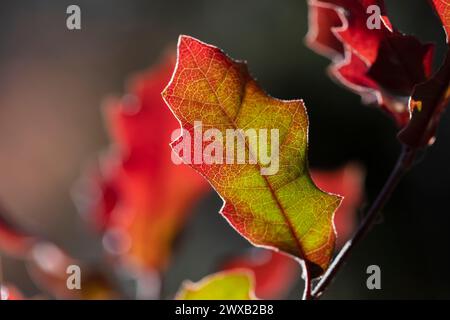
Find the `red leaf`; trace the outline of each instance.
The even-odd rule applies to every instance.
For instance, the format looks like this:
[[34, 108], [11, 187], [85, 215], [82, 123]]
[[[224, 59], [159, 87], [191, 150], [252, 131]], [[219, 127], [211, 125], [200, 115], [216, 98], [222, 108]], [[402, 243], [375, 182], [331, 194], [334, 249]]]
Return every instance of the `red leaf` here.
[[0, 251], [6, 252], [7, 254], [18, 257], [21, 257], [27, 254], [36, 241], [36, 239], [28, 233], [23, 230], [19, 227], [12, 223], [5, 217], [3, 213], [0, 208]]
[[[218, 48], [187, 36], [180, 36], [178, 47], [178, 63], [171, 81], [163, 92], [166, 102], [179, 120], [184, 132], [172, 145], [175, 151], [182, 150], [185, 161], [207, 178], [225, 202], [221, 213], [239, 233], [254, 245], [283, 251], [304, 260], [312, 276], [318, 276], [328, 267], [333, 249], [335, 236], [332, 225], [332, 217], [341, 200], [338, 196], [329, 194], [317, 188], [312, 181], [308, 172], [307, 161], [308, 120], [303, 101], [299, 100], [288, 101], [276, 99], [267, 95], [250, 75], [246, 65], [231, 59]], [[247, 139], [243, 136], [250, 127], [250, 134], [269, 130], [278, 134], [283, 142], [279, 147], [279, 151], [271, 154], [279, 154], [279, 167], [268, 175], [263, 174], [267, 168], [254, 152], [258, 143], [270, 147], [270, 143], [260, 138]], [[202, 125], [208, 128], [214, 128], [216, 144], [221, 146], [214, 151], [215, 155], [207, 154], [204, 162], [202, 151], [211, 147], [207, 139], [202, 139]], [[233, 160], [236, 152], [244, 158], [243, 162]], [[194, 161], [190, 161], [188, 151], [193, 149]], [[233, 141], [237, 139], [241, 142], [239, 148]], [[229, 132], [238, 132], [231, 138]], [[194, 143], [190, 143], [189, 136], [194, 138]]]
[[441, 20], [445, 31], [447, 36], [447, 43], [449, 43], [450, 29], [450, 2], [447, 0], [432, 0], [433, 5]]
[[161, 93], [165, 84], [169, 81], [174, 64], [173, 57], [168, 57], [161, 65], [137, 77], [132, 81], [127, 94], [120, 100], [108, 101], [106, 110], [107, 120], [116, 151], [102, 160], [100, 173], [93, 175], [93, 182], [99, 181], [99, 192], [90, 207], [94, 222], [104, 233], [104, 242], [107, 249], [118, 255], [125, 264], [131, 268], [160, 270], [166, 267], [172, 250], [172, 246], [188, 215], [190, 207], [199, 196], [208, 189], [207, 183], [189, 167], [184, 165], [176, 166], [171, 159], [171, 150], [169, 146], [172, 132], [178, 128], [178, 123], [162, 101]]
[[376, 82], [369, 78], [366, 74], [368, 72], [369, 68], [365, 62], [356, 54], [348, 51], [346, 59], [332, 64], [329, 68], [330, 76], [354, 92], [361, 95], [364, 102], [368, 104], [373, 103], [378, 103], [383, 106], [383, 99], [379, 91], [380, 89]]
[[411, 119], [407, 127], [402, 130], [399, 134], [399, 138], [401, 142], [413, 148], [420, 147], [424, 147], [434, 142], [434, 137], [442, 115], [450, 101], [450, 53], [448, 53], [445, 62], [436, 75], [426, 82], [416, 86], [413, 94], [409, 102], [411, 115]]
[[[440, 120], [442, 114], [450, 102], [450, 47], [449, 45], [446, 59], [437, 73], [429, 80], [416, 86], [409, 102], [409, 110], [411, 115], [411, 119], [407, 127], [402, 130], [399, 134], [400, 141], [406, 145], [415, 148], [421, 148], [431, 144], [435, 141], [435, 136]], [[447, 35], [447, 44], [449, 44], [450, 16], [450, 3], [446, 0], [432, 0], [433, 5], [440, 18]]]
[[336, 212], [334, 218], [334, 223], [337, 235], [336, 247], [339, 248], [349, 240], [357, 224], [357, 213], [364, 199], [364, 180], [365, 174], [363, 169], [359, 166], [355, 164], [349, 164], [342, 168], [331, 172], [314, 170], [311, 173], [314, 181], [318, 187], [333, 193], [338, 194], [344, 197], [341, 205]]
[[[319, 2], [327, 4], [337, 12], [341, 20], [340, 27], [334, 27], [332, 31], [343, 44], [348, 46], [364, 60], [370, 64], [374, 62], [378, 53], [378, 48], [382, 39], [387, 35], [385, 34], [392, 32], [390, 22], [386, 16], [386, 12], [383, 0], [312, 0], [311, 3]], [[377, 5], [381, 10], [381, 15], [382, 23], [380, 29], [369, 29], [367, 26], [367, 20], [369, 16], [366, 9], [372, 5]], [[326, 23], [324, 26], [319, 25], [319, 28], [327, 27]]]
[[[72, 258], [55, 245], [47, 241], [41, 236], [32, 234], [23, 230], [19, 227], [10, 222], [0, 213], [0, 251], [4, 252], [24, 261], [27, 265], [30, 276], [36, 284], [47, 292], [58, 298], [71, 299], [95, 299], [99, 298], [106, 299], [117, 298], [118, 296], [111, 281], [106, 278], [103, 270], [89, 268], [79, 261]], [[66, 272], [68, 266], [75, 265], [82, 266], [83, 271], [82, 280], [82, 290], [68, 290], [66, 282], [68, 276]], [[22, 299], [22, 295], [13, 287], [9, 286], [2, 287], [2, 294], [6, 299], [11, 300]]]
[[264, 249], [253, 248], [246, 254], [236, 257], [225, 263], [222, 267], [223, 270], [232, 270], [247, 269], [253, 273], [255, 278], [255, 293], [258, 298], [267, 300], [283, 298], [288, 292], [300, 273], [298, 263], [290, 257], [284, 254]]
[[425, 45], [421, 44], [415, 37], [410, 36], [406, 36], [396, 32], [388, 34], [381, 41], [378, 51], [378, 55], [367, 74], [372, 79], [377, 82], [381, 88], [386, 88], [391, 94], [402, 97], [409, 97], [415, 85], [424, 81], [431, 75], [434, 46], [429, 44]]
[[[311, 0], [309, 4], [310, 10], [310, 34], [319, 36], [308, 36], [307, 42], [311, 48], [321, 54], [329, 56], [328, 52], [337, 48], [336, 40], [340, 41], [344, 49], [344, 54], [332, 56], [333, 62], [330, 69], [333, 76], [346, 87], [361, 95], [366, 103], [371, 103], [375, 102], [390, 114], [401, 128], [408, 122], [409, 116], [407, 101], [412, 92], [415, 85], [427, 80], [431, 73], [432, 60], [434, 45], [420, 43], [416, 38], [404, 35], [394, 30], [386, 14], [383, 0]], [[379, 7], [381, 11], [380, 22], [380, 29], [368, 29], [367, 22], [370, 15], [366, 11], [371, 4]], [[341, 20], [339, 25], [336, 20], [336, 15]], [[329, 10], [335, 10], [334, 16]]]
[[23, 300], [24, 298], [20, 291], [16, 288], [14, 286], [6, 285], [1, 285], [0, 283], [0, 300]]
[[[90, 184], [89, 188], [93, 194], [96, 189], [96, 201], [89, 203], [90, 207], [90, 218], [96, 230], [101, 233], [106, 232], [111, 223], [111, 217], [114, 210], [119, 204], [119, 188], [118, 183], [114, 178], [114, 173], [118, 170], [116, 163], [108, 165], [108, 160], [106, 159], [102, 162], [103, 168], [96, 170], [92, 170], [89, 174]], [[84, 213], [84, 208], [80, 210]]]
[[332, 31], [342, 25], [342, 21], [335, 6], [317, 1], [309, 1], [309, 29], [306, 37], [306, 41], [309, 47], [314, 49], [317, 52], [332, 59], [339, 57], [343, 57], [345, 53], [343, 44]]
[[[112, 299], [119, 298], [115, 286], [111, 280], [105, 276], [104, 270], [94, 269], [75, 259], [69, 256], [59, 248], [52, 243], [41, 242], [33, 247], [27, 265], [29, 273], [36, 285], [46, 292], [59, 299], [84, 299], [88, 300], [101, 299]], [[78, 266], [81, 272], [80, 276], [81, 288], [72, 290], [67, 287], [67, 281], [70, 274], [67, 273], [68, 267], [73, 265]]]

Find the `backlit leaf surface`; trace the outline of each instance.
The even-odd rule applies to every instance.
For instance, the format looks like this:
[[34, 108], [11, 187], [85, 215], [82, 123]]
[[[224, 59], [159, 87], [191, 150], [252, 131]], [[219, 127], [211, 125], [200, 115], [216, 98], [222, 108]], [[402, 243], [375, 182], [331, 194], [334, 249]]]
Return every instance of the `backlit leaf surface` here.
[[[269, 97], [251, 77], [244, 63], [232, 60], [219, 49], [187, 36], [181, 36], [179, 40], [177, 66], [171, 81], [163, 93], [165, 100], [180, 122], [183, 129], [195, 137], [194, 121], [202, 121], [204, 128], [216, 128], [225, 138], [227, 129], [233, 130], [242, 129], [279, 129], [279, 171], [273, 175], [261, 175], [261, 161], [251, 165], [249, 160], [244, 164], [227, 164], [226, 152], [222, 153], [222, 164], [214, 162], [210, 164], [206, 161], [199, 163], [191, 162], [192, 166], [205, 177], [222, 197], [224, 202], [221, 213], [237, 231], [255, 245], [281, 250], [306, 261], [316, 276], [327, 268], [334, 248], [335, 236], [332, 221], [334, 213], [341, 201], [340, 197], [323, 192], [315, 186], [309, 174], [307, 164], [308, 120], [303, 100], [285, 101]], [[249, 139], [245, 139], [245, 151], [248, 158], [257, 148]], [[172, 143], [175, 150], [178, 145], [188, 142], [184, 135]], [[203, 140], [202, 150], [211, 143]], [[226, 148], [224, 139], [220, 143]], [[239, 138], [244, 141], [242, 133]]]
[[256, 298], [254, 292], [254, 281], [252, 276], [246, 269], [240, 269], [242, 270], [226, 271], [217, 273], [206, 277], [197, 283], [193, 283], [189, 281], [184, 282], [181, 288], [177, 294], [175, 299], [182, 300], [255, 300]]

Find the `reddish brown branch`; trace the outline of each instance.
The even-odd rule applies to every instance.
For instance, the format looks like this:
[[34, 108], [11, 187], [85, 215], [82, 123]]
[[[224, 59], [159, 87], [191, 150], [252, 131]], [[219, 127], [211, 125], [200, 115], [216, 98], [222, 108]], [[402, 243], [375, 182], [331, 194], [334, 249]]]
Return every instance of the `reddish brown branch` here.
[[378, 195], [375, 201], [360, 224], [358, 229], [351, 239], [347, 242], [336, 257], [333, 262], [314, 289], [311, 296], [316, 299], [320, 297], [329, 286], [337, 274], [340, 269], [345, 263], [356, 245], [367, 235], [377, 218], [379, 213], [391, 197], [398, 184], [405, 174], [411, 167], [416, 156], [416, 151], [417, 150], [405, 147], [400, 155], [396, 165], [381, 191]]

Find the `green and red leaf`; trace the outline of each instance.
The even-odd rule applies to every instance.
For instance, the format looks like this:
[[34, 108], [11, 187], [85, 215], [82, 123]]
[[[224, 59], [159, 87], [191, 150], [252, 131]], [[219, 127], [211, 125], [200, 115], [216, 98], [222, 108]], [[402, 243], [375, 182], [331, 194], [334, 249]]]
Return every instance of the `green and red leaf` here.
[[[333, 215], [342, 200], [337, 196], [324, 192], [315, 186], [309, 174], [307, 164], [308, 120], [305, 107], [302, 100], [285, 101], [269, 97], [251, 77], [244, 63], [232, 60], [219, 49], [187, 36], [181, 36], [179, 40], [177, 65], [170, 83], [163, 92], [163, 97], [179, 121], [185, 132], [195, 137], [194, 122], [201, 121], [205, 127], [218, 129], [224, 137], [227, 129], [232, 130], [251, 128], [256, 129], [279, 130], [280, 146], [279, 172], [273, 175], [262, 175], [260, 162], [253, 164], [228, 164], [224, 157], [220, 163], [207, 164], [208, 160], [199, 164], [194, 161], [190, 165], [205, 177], [225, 201], [221, 213], [239, 233], [255, 245], [283, 251], [305, 261], [315, 276], [319, 275], [328, 267], [334, 247], [335, 235], [332, 221]], [[174, 149], [179, 150], [179, 144], [188, 143], [183, 132], [180, 138], [172, 143]], [[245, 143], [245, 153], [250, 157], [255, 147], [251, 142]], [[245, 138], [241, 134], [237, 136], [244, 144]], [[203, 141], [202, 150], [208, 145], [208, 141]]]

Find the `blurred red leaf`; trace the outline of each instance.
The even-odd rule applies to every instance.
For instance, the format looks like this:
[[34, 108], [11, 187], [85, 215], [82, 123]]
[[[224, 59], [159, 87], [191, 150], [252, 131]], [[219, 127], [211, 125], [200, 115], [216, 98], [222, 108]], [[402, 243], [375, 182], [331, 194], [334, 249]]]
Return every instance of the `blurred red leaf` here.
[[205, 277], [196, 283], [189, 281], [184, 281], [182, 284], [175, 297], [176, 300], [258, 300], [254, 291], [254, 280], [249, 270], [241, 269], [240, 270], [226, 271], [219, 272]]
[[300, 275], [300, 271], [298, 263], [290, 257], [284, 254], [264, 249], [256, 248], [252, 248], [245, 254], [233, 258], [222, 265], [221, 270], [235, 270], [246, 269], [253, 272], [255, 280], [255, 292], [257, 297], [263, 299], [280, 299], [286, 296], [294, 283], [296, 278]]
[[0, 283], [0, 300], [23, 300], [24, 298], [20, 291], [16, 288], [14, 286], [8, 285], [1, 285]]
[[388, 33], [381, 41], [379, 45], [377, 58], [371, 66], [367, 74], [371, 78], [378, 83], [381, 89], [385, 89], [391, 94], [401, 97], [409, 97], [415, 85], [424, 81], [431, 75], [434, 49], [434, 45], [423, 45], [414, 36], [408, 36], [396, 32], [392, 33]]
[[12, 256], [21, 257], [27, 254], [36, 241], [36, 239], [28, 233], [10, 221], [10, 219], [5, 216], [4, 212], [0, 207], [0, 251]]
[[[42, 237], [23, 230], [19, 227], [10, 222], [0, 212], [0, 251], [8, 254], [25, 261], [30, 275], [35, 283], [45, 291], [57, 298], [74, 299], [78, 299], [113, 298], [117, 296], [113, 283], [106, 278], [102, 270], [94, 269], [86, 267], [83, 263], [70, 257], [55, 245], [48, 242]], [[82, 290], [69, 290], [66, 285], [66, 281], [68, 276], [66, 272], [68, 265], [76, 265], [83, 266]], [[18, 291], [11, 287], [4, 287], [4, 293], [8, 292], [10, 297], [22, 298]]]
[[[29, 273], [36, 285], [46, 292], [59, 299], [84, 299], [88, 300], [103, 299], [114, 299], [119, 298], [115, 285], [104, 273], [103, 270], [91, 268], [83, 263], [69, 256], [59, 248], [53, 244], [45, 242], [41, 242], [33, 247], [27, 265]], [[81, 273], [81, 289], [70, 290], [67, 286], [67, 280], [69, 276], [67, 273], [68, 267], [73, 265], [80, 267]]]
[[336, 246], [337, 248], [341, 247], [348, 240], [349, 240], [357, 224], [357, 213], [364, 199], [364, 183], [365, 175], [364, 171], [359, 165], [353, 164], [349, 164], [342, 168], [334, 171], [326, 171], [312, 170], [311, 174], [314, 181], [318, 187], [333, 193], [341, 195], [344, 198], [341, 205], [337, 210], [334, 217], [334, 223], [337, 235]]
[[335, 6], [319, 1], [309, 1], [309, 29], [306, 38], [306, 42], [308, 46], [317, 52], [332, 59], [339, 58], [343, 58], [345, 54], [344, 44], [337, 37], [333, 31], [334, 30], [342, 25], [342, 20]]
[[[351, 90], [361, 95], [366, 103], [375, 103], [379, 105], [392, 116], [399, 126], [403, 127], [408, 122], [409, 116], [407, 101], [415, 85], [424, 81], [430, 76], [434, 49], [433, 45], [420, 43], [416, 38], [404, 35], [394, 29], [386, 15], [384, 0], [309, 0], [310, 18], [310, 30], [307, 37], [307, 44], [318, 53], [332, 58], [333, 62], [330, 68], [330, 75]], [[370, 16], [367, 9], [374, 4], [380, 8], [380, 28], [369, 29], [366, 22]], [[342, 44], [343, 52], [337, 42], [337, 40]], [[329, 52], [338, 52], [330, 56]]]
[[[383, 0], [310, 0], [309, 5], [315, 10], [315, 8], [325, 8], [323, 10], [329, 11], [330, 9], [334, 10], [340, 19], [338, 24], [336, 18], [332, 17], [333, 24], [330, 27], [329, 22], [319, 21], [311, 21], [313, 30], [316, 29], [320, 30], [325, 29], [320, 33], [332, 33], [337, 39], [341, 41], [344, 46], [349, 46], [351, 50], [355, 52], [363, 59], [369, 63], [373, 63], [377, 56], [379, 44], [386, 34], [392, 32], [392, 27], [386, 15], [385, 5]], [[369, 15], [367, 12], [367, 7], [375, 5], [380, 8], [381, 13], [380, 17], [382, 21], [380, 29], [370, 29], [366, 26]], [[328, 12], [328, 16], [332, 15]]]
[[171, 150], [169, 146], [172, 132], [180, 126], [162, 100], [161, 92], [170, 78], [174, 64], [173, 57], [167, 57], [162, 63], [153, 69], [134, 78], [122, 99], [110, 100], [106, 105], [106, 119], [115, 149], [102, 160], [100, 171], [91, 177], [93, 184], [97, 184], [98, 193], [88, 210], [95, 224], [103, 234], [105, 247], [111, 252], [117, 254], [126, 265], [136, 271], [147, 270], [162, 270], [167, 266], [175, 239], [182, 228], [194, 201], [209, 188], [205, 180], [186, 165], [175, 165], [171, 160]]

